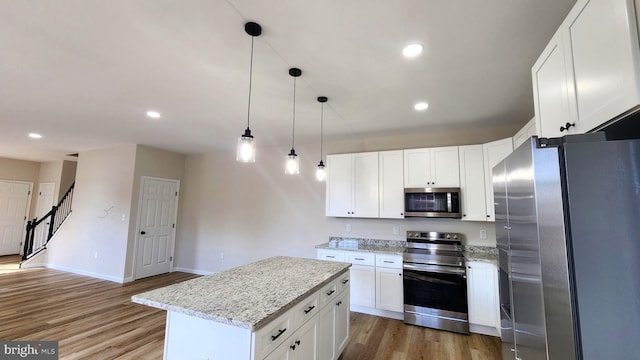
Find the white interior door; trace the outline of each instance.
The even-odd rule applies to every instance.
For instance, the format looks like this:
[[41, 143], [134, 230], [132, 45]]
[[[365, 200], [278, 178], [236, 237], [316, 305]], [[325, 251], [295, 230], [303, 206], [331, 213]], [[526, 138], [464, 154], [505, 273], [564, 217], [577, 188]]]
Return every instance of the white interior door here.
[[30, 201], [31, 183], [0, 181], [0, 255], [20, 254], [21, 244], [25, 235], [26, 223]]
[[138, 233], [136, 248], [136, 279], [147, 277], [170, 272], [173, 256], [174, 231], [176, 218], [177, 198], [179, 182], [174, 180], [143, 178], [141, 186], [141, 199], [138, 223]]
[[[55, 183], [47, 183], [39, 183], [38, 194], [36, 216], [39, 219], [48, 213], [52, 208], [54, 204], [55, 187]], [[50, 219], [47, 220], [40, 223], [34, 235], [34, 249], [41, 248], [46, 239], [50, 223]]]

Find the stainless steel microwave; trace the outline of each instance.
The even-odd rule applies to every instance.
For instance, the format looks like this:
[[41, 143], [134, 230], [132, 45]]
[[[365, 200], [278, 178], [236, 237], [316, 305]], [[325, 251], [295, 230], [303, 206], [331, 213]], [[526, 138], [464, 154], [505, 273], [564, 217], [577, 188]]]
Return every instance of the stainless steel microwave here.
[[450, 218], [461, 218], [460, 201], [460, 188], [405, 188], [404, 192], [405, 208], [404, 217]]

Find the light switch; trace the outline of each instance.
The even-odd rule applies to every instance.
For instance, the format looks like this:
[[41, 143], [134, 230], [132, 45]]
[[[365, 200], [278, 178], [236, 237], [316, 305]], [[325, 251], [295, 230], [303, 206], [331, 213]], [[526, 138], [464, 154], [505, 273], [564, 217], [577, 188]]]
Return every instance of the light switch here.
[[481, 229], [483, 230], [480, 230], [480, 239], [485, 239], [487, 238], [487, 234], [485, 229]]
[[352, 228], [350, 223], [347, 223], [346, 226], [345, 230], [348, 232], [352, 232], [351, 231]]

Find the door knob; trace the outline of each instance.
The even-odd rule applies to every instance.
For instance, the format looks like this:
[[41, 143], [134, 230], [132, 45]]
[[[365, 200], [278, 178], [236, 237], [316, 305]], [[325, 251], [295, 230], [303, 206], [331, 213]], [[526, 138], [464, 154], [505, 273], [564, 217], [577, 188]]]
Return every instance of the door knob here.
[[140, 233], [141, 235], [145, 235], [147, 233], [145, 231], [141, 231]]

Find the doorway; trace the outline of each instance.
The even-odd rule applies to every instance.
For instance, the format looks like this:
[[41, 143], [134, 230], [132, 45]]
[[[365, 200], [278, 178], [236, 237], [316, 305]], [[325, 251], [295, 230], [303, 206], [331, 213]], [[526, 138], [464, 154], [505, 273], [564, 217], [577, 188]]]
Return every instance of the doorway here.
[[139, 279], [169, 272], [172, 270], [178, 197], [179, 185], [179, 180], [164, 179], [147, 177], [141, 177], [141, 192], [139, 206], [135, 254], [135, 279]]
[[11, 181], [0, 181], [0, 256], [5, 255], [20, 254], [22, 241], [25, 237], [26, 223], [29, 213], [31, 198], [32, 183]]

